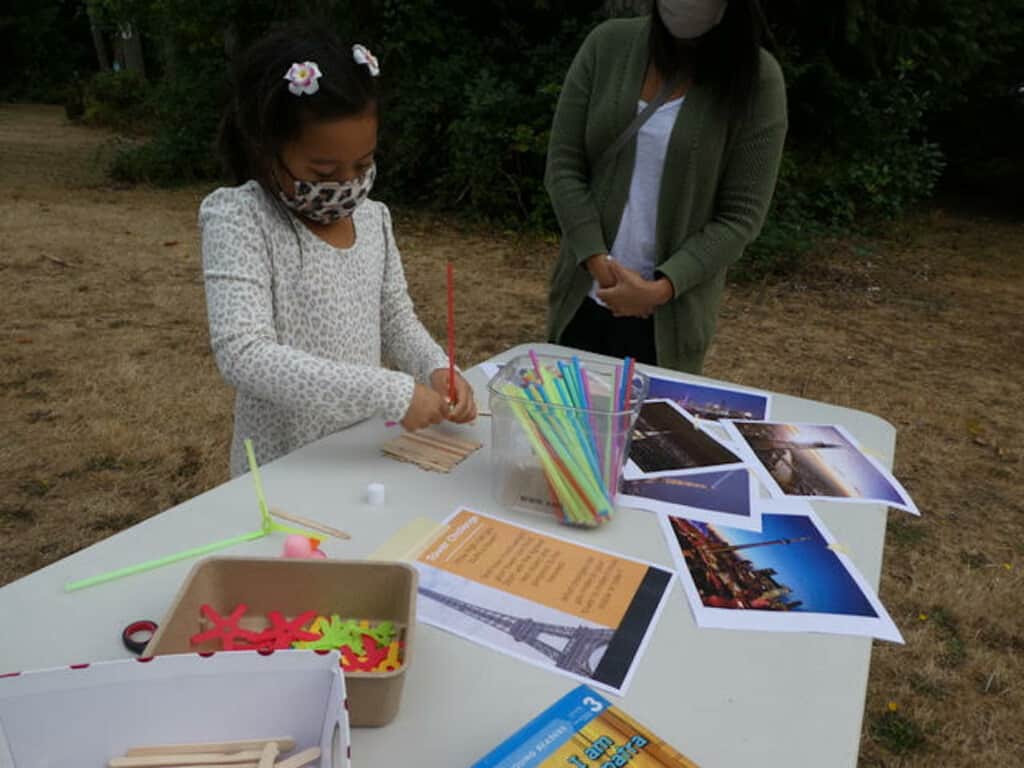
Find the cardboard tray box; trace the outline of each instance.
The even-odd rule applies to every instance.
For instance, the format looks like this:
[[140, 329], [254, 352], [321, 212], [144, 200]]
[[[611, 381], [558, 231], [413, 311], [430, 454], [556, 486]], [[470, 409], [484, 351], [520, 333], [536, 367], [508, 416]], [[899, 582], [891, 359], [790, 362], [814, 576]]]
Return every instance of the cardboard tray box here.
[[321, 654], [311, 651], [277, 651], [267, 655], [256, 653], [170, 656], [146, 660], [129, 659], [0, 676], [0, 768], [105, 768], [110, 759], [124, 755], [128, 748], [138, 746], [290, 737], [296, 740], [298, 750], [318, 745], [323, 752], [317, 768], [349, 768], [349, 726], [345, 705], [345, 686], [337, 653]]
[[145, 651], [146, 656], [211, 651], [219, 647], [216, 640], [207, 646], [192, 646], [189, 639], [200, 630], [200, 607], [207, 603], [223, 616], [242, 603], [248, 605], [248, 613], [264, 615], [273, 609], [290, 618], [310, 609], [321, 615], [394, 622], [396, 626], [404, 630], [404, 654], [402, 667], [390, 672], [344, 672], [350, 707], [349, 720], [353, 727], [382, 726], [393, 720], [399, 708], [406, 670], [411, 662], [416, 611], [417, 571], [407, 563], [352, 560], [304, 560], [298, 559], [213, 557], [201, 561], [194, 566]]

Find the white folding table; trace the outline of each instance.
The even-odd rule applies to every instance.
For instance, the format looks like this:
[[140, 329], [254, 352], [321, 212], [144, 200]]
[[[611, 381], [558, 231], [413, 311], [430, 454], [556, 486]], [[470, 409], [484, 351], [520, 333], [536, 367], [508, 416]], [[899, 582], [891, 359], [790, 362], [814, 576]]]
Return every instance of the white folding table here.
[[[856, 765], [872, 641], [859, 637], [697, 629], [677, 582], [621, 707], [704, 767], [834, 767]], [[243, 475], [0, 589], [0, 673], [122, 657], [121, 628], [141, 617], [159, 621], [194, 561], [186, 561], [75, 593], [64, 593], [64, 583], [256, 529], [260, 519], [250, 477]], [[323, 439], [262, 467], [269, 503], [351, 532], [352, 541], [327, 540], [323, 547], [332, 557], [361, 558], [373, 552], [408, 522], [421, 515], [440, 521], [460, 505], [512, 519], [579, 541], [672, 568], [672, 560], [654, 514], [623, 508], [610, 524], [591, 532], [504, 512], [492, 495], [489, 465], [490, 423], [484, 416], [473, 426], [458, 429], [486, 444], [448, 476], [383, 458], [379, 446], [396, 433], [380, 420], [369, 421]], [[353, 766], [458, 768], [472, 764], [571, 688], [576, 682], [425, 625], [420, 625], [398, 717], [389, 727], [353, 730]], [[884, 507], [814, 504], [818, 513], [874, 588], [878, 585], [886, 520]], [[891, 466], [895, 439], [894, 427], [874, 415], [778, 394], [774, 397], [773, 419], [842, 424], [886, 466]], [[283, 540], [279, 534], [225, 551], [226, 555], [278, 555]], [[369, 482], [385, 483], [387, 496], [383, 506], [368, 506], [362, 498]], [[466, 372], [481, 405], [487, 405], [486, 377], [479, 366]], [[539, 353], [568, 356], [571, 351], [548, 345], [534, 345]], [[489, 362], [506, 361], [532, 347], [517, 347]]]

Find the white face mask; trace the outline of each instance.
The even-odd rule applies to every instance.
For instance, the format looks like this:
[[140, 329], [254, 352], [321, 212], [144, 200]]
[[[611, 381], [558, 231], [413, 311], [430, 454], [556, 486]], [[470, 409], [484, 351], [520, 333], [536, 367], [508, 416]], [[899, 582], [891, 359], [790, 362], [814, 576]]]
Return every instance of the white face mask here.
[[703, 36], [721, 22], [727, 6], [727, 0], [657, 0], [657, 6], [661, 17], [670, 33], [677, 39], [690, 40]]

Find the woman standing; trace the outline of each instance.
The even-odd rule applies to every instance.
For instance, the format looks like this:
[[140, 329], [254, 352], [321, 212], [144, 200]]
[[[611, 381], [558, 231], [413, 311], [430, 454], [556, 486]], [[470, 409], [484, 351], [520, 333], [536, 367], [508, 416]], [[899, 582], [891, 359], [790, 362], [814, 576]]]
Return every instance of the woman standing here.
[[714, 332], [726, 271], [758, 235], [773, 195], [787, 126], [785, 84], [777, 61], [761, 44], [769, 36], [758, 0], [656, 0], [650, 17], [606, 21], [589, 34], [569, 69], [555, 115], [548, 152], [546, 185], [564, 236], [549, 293], [548, 333], [552, 342], [699, 374]]

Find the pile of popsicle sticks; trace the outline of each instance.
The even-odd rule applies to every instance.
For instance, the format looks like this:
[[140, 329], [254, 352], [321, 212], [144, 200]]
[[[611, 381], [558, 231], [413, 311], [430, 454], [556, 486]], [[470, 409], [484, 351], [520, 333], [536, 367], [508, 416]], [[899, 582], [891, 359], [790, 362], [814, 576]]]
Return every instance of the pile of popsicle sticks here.
[[482, 446], [479, 442], [464, 440], [432, 430], [424, 430], [416, 433], [406, 432], [385, 444], [382, 449], [385, 455], [400, 461], [412, 463], [424, 469], [445, 473], [449, 473], [463, 460]]
[[111, 759], [108, 763], [109, 768], [219, 768], [223, 766], [227, 768], [302, 768], [318, 760], [322, 751], [316, 746], [282, 758], [284, 754], [294, 751], [297, 743], [291, 738], [270, 738], [238, 741], [134, 747], [129, 749], [124, 756]]

